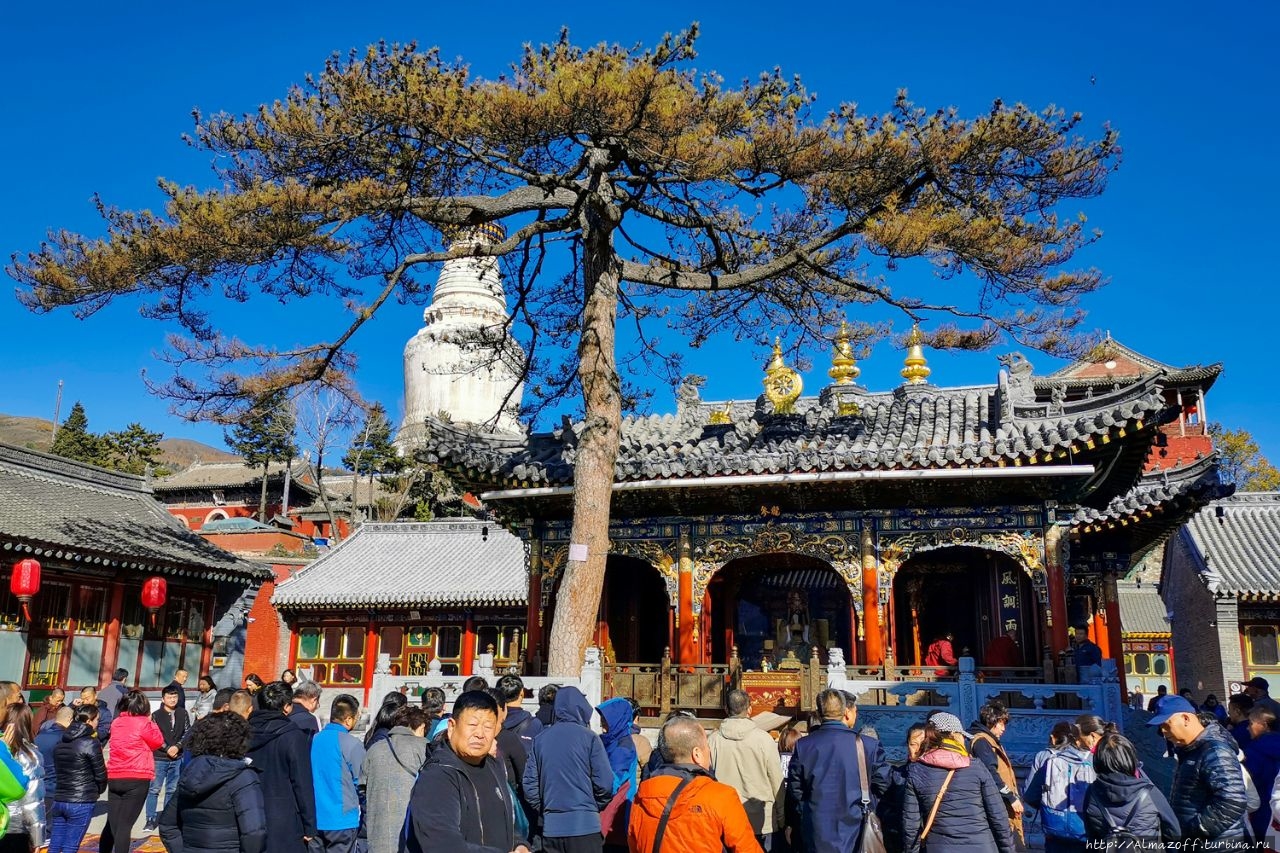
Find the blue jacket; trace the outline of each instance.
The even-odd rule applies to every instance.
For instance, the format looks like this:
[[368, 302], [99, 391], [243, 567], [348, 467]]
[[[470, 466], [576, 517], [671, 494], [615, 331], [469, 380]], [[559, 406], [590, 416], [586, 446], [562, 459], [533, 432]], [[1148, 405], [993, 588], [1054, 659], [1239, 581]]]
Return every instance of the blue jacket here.
[[890, 783], [890, 769], [876, 739], [860, 735], [838, 721], [827, 721], [798, 742], [789, 764], [786, 785], [787, 824], [800, 827], [804, 853], [846, 853], [854, 848], [862, 827], [862, 794], [856, 746], [860, 737], [865, 751], [870, 791], [870, 808], [875, 809], [879, 797], [885, 795]]
[[1236, 838], [1244, 835], [1246, 797], [1243, 774], [1233, 739], [1218, 725], [1209, 726], [1192, 744], [1175, 750], [1179, 763], [1174, 775], [1169, 802], [1178, 818], [1185, 838]]
[[[999, 785], [982, 762], [942, 747], [927, 753], [909, 767], [903, 810], [903, 849], [908, 853], [918, 853], [921, 849], [938, 853], [1014, 853], [1014, 842], [1004, 802], [999, 792]], [[922, 846], [920, 835], [947, 776], [952, 770], [954, 775], [939, 803], [935, 820]]]
[[1245, 756], [1245, 766], [1259, 794], [1263, 805], [1249, 818], [1256, 838], [1271, 834], [1269, 830], [1272, 816], [1269, 805], [1277, 773], [1280, 773], [1280, 732], [1268, 731], [1246, 743], [1243, 748]]
[[362, 743], [350, 733], [346, 726], [339, 723], [329, 722], [311, 741], [311, 765], [316, 807], [316, 825], [318, 830], [334, 830], [357, 829], [360, 824], [360, 792], [365, 751]]
[[47, 800], [56, 800], [56, 779], [54, 751], [58, 744], [62, 742], [63, 734], [67, 731], [66, 727], [60, 726], [52, 719], [43, 724], [34, 738], [34, 742], [41, 755], [42, 764], [45, 770], [44, 786]]
[[575, 687], [562, 687], [555, 698], [555, 724], [533, 739], [524, 773], [522, 789], [530, 806], [542, 815], [543, 836], [555, 838], [599, 834], [601, 830], [599, 811], [610, 801], [613, 790], [613, 773], [602, 741], [589, 727], [592, 710], [584, 695]]

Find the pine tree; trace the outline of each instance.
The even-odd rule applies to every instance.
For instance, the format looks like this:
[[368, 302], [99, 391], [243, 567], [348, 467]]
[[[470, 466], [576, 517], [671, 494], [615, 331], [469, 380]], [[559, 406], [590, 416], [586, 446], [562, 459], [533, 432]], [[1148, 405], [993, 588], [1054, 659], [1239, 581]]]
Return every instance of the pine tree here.
[[352, 433], [351, 447], [342, 460], [342, 464], [353, 472], [352, 483], [352, 512], [354, 517], [358, 509], [359, 483], [361, 476], [366, 476], [369, 484], [369, 506], [371, 516], [375, 507], [374, 494], [374, 477], [383, 474], [397, 474], [405, 468], [407, 463], [397, 450], [392, 441], [392, 427], [383, 404], [376, 402], [369, 407], [363, 424]]
[[76, 400], [67, 418], [56, 431], [51, 450], [53, 454], [74, 460], [97, 465], [104, 465], [106, 461], [105, 445], [103, 439], [88, 430], [88, 419], [84, 408], [80, 402]]
[[267, 484], [270, 463], [274, 461], [287, 462], [296, 457], [299, 451], [296, 442], [296, 422], [291, 405], [284, 394], [275, 394], [261, 400], [251, 408], [245, 417], [224, 433], [224, 438], [229, 447], [242, 456], [249, 467], [261, 467], [263, 472], [258, 516], [260, 521], [266, 522]]
[[160, 466], [161, 449], [159, 444], [163, 437], [162, 433], [148, 431], [139, 423], [130, 423], [123, 431], [108, 433], [101, 437], [107, 467], [123, 472], [142, 475], [150, 469], [157, 475], [164, 475], [168, 471]]

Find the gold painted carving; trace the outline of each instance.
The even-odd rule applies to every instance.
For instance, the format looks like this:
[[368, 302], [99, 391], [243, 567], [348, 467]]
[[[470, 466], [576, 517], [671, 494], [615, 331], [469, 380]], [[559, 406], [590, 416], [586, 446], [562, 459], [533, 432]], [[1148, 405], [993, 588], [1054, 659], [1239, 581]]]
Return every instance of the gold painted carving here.
[[755, 533], [712, 538], [696, 543], [692, 582], [692, 606], [695, 614], [700, 614], [705, 591], [715, 573], [732, 559], [768, 553], [799, 553], [826, 561], [841, 577], [849, 588], [855, 607], [861, 608], [861, 549], [860, 534], [854, 532], [843, 534], [815, 533], [775, 526], [771, 526]]
[[772, 359], [766, 368], [764, 384], [765, 396], [773, 406], [774, 413], [781, 415], [794, 414], [796, 401], [801, 395], [803, 388], [803, 382], [799, 373], [786, 365], [783, 359], [779, 340], [775, 340]]
[[651, 540], [616, 540], [610, 539], [610, 553], [636, 558], [651, 565], [661, 575], [668, 597], [670, 606], [674, 608], [678, 607], [679, 571], [677, 561], [673, 553], [677, 542], [662, 542]]

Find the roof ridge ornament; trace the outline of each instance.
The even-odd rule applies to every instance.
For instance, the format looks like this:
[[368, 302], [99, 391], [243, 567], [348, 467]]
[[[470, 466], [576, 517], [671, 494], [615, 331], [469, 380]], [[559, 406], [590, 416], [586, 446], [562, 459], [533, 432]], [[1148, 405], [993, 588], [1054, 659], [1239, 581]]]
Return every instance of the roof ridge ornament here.
[[786, 415], [795, 414], [795, 403], [799, 398], [803, 389], [803, 382], [799, 373], [785, 364], [780, 343], [780, 337], [776, 337], [773, 347], [772, 357], [765, 370], [764, 388], [766, 397], [773, 407], [774, 414]]
[[832, 360], [832, 366], [827, 373], [837, 385], [852, 385], [862, 371], [857, 367], [850, 340], [851, 340], [850, 329], [847, 321], [843, 320], [834, 341]]
[[924, 336], [919, 327], [919, 323], [913, 323], [912, 331], [905, 340], [907, 348], [907, 355], [904, 361], [904, 367], [900, 372], [908, 385], [924, 385], [932, 371], [927, 365], [927, 360], [923, 354]]

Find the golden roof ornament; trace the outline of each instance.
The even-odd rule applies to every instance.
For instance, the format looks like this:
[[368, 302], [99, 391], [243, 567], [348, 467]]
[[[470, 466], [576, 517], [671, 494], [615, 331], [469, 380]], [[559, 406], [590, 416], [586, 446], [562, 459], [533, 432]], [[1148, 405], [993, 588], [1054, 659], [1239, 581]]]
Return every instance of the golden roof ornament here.
[[721, 409], [713, 409], [709, 414], [708, 424], [713, 425], [720, 425], [731, 424], [733, 421], [733, 401], [727, 401]]
[[828, 373], [836, 385], [852, 385], [862, 371], [856, 365], [850, 341], [850, 331], [847, 322], [843, 321], [834, 342], [832, 365]]
[[913, 325], [912, 331], [906, 340], [907, 350], [907, 355], [904, 361], [904, 367], [900, 372], [908, 385], [917, 385], [926, 384], [927, 378], [932, 372], [923, 353], [924, 337], [917, 323]]
[[799, 373], [785, 364], [780, 344], [780, 338], [776, 338], [771, 359], [765, 370], [764, 389], [766, 397], [773, 406], [774, 414], [794, 414], [796, 401], [800, 397], [803, 387], [802, 379]]

